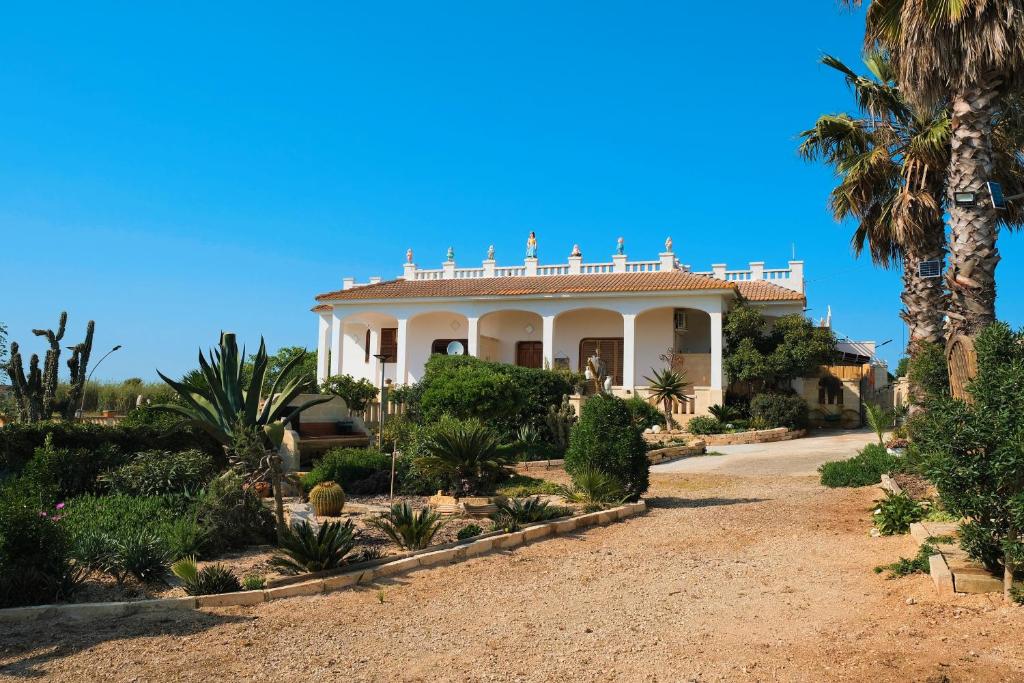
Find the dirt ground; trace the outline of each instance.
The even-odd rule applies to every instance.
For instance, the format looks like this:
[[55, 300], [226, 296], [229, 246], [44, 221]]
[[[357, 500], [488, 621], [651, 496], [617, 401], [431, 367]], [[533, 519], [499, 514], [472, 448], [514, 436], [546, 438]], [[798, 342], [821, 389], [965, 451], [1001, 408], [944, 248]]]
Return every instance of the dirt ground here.
[[432, 681], [675, 681], [748, 680], [843, 681], [1024, 681], [1024, 608], [1003, 606], [997, 597], [974, 596], [939, 599], [926, 575], [888, 581], [870, 568], [916, 552], [910, 537], [869, 538], [870, 508], [878, 489], [823, 490], [814, 477], [711, 474], [654, 474], [650, 494], [651, 511], [642, 517], [455, 565], [425, 569], [358, 590], [278, 601], [254, 607], [76, 625], [46, 624], [0, 632], [0, 678], [75, 681], [269, 680]]

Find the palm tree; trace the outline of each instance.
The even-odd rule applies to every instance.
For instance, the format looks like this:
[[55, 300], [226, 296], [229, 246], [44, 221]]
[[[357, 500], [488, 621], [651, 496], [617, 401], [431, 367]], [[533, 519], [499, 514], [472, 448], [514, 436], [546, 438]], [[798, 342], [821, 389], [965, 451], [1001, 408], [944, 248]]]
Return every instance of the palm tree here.
[[653, 403], [661, 402], [665, 416], [666, 429], [671, 429], [672, 425], [671, 412], [673, 401], [683, 401], [688, 398], [684, 392], [685, 387], [689, 385], [684, 373], [668, 368], [659, 371], [652, 369], [653, 377], [644, 377], [645, 381], [648, 382], [649, 400]]
[[942, 108], [918, 109], [905, 102], [893, 81], [894, 75], [890, 60], [881, 53], [871, 53], [863, 60], [872, 77], [860, 76], [835, 57], [825, 56], [821, 62], [842, 74], [853, 92], [861, 115], [842, 114], [821, 116], [812, 128], [801, 134], [800, 154], [807, 160], [822, 160], [835, 169], [840, 181], [831, 194], [830, 205], [837, 221], [854, 218], [859, 222], [852, 238], [853, 252], [859, 256], [866, 246], [874, 262], [886, 268], [903, 263], [902, 317], [909, 327], [909, 349], [912, 354], [918, 342], [943, 343], [944, 289], [940, 278], [921, 278], [918, 267], [922, 261], [943, 261], [945, 250], [943, 203], [945, 188], [944, 164], [949, 154], [949, 117]]
[[[999, 165], [994, 148], [997, 120], [1007, 107], [1007, 96], [1019, 91], [1024, 82], [1024, 9], [1019, 0], [964, 0], [928, 3], [921, 0], [868, 0], [865, 41], [868, 49], [882, 48], [893, 54], [896, 79], [906, 99], [924, 110], [949, 104], [951, 112], [950, 162], [947, 181], [948, 209], [950, 216], [950, 266], [946, 277], [950, 295], [948, 334], [971, 334], [995, 319], [995, 271], [999, 256], [996, 244], [999, 226], [1017, 224], [992, 208], [984, 183], [993, 179]], [[971, 205], [957, 205], [952, 196], [959, 192], [974, 192], [978, 200]], [[865, 0], [844, 0], [847, 5], [860, 6]]]
[[477, 420], [443, 424], [425, 445], [426, 454], [415, 459], [416, 466], [428, 476], [445, 476], [452, 482], [455, 495], [473, 495], [478, 493], [484, 485], [494, 481], [504, 472], [507, 462], [501, 451], [498, 437], [486, 426]]

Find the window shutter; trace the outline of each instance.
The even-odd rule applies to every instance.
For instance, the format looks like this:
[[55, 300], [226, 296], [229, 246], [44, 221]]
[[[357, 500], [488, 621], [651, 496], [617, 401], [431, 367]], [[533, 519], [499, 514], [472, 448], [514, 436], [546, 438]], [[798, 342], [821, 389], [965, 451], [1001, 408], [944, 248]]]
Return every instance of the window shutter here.
[[621, 386], [623, 382], [624, 354], [624, 343], [623, 338], [585, 338], [580, 341], [579, 371], [583, 372], [586, 368], [587, 361], [600, 347], [600, 355], [607, 367], [608, 375], [612, 377], [614, 385]]
[[386, 362], [393, 363], [397, 361], [397, 328], [382, 328], [380, 338], [380, 348], [379, 353], [386, 356]]

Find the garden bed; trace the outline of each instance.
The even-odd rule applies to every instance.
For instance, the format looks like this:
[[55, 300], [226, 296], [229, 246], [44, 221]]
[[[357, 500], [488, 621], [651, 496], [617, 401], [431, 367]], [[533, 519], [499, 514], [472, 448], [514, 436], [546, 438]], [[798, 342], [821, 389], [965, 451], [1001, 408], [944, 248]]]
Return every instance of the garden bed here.
[[198, 596], [175, 597], [170, 593], [157, 599], [130, 601], [44, 605], [0, 610], [0, 622], [16, 622], [39, 619], [75, 618], [79, 619], [119, 617], [141, 612], [252, 605], [280, 598], [314, 595], [372, 582], [377, 579], [396, 575], [437, 564], [459, 562], [497, 550], [505, 550], [553, 535], [569, 533], [594, 525], [604, 525], [646, 512], [646, 502], [640, 501], [601, 511], [530, 525], [518, 531], [491, 534], [421, 550], [344, 567], [338, 570], [290, 578], [266, 589]]

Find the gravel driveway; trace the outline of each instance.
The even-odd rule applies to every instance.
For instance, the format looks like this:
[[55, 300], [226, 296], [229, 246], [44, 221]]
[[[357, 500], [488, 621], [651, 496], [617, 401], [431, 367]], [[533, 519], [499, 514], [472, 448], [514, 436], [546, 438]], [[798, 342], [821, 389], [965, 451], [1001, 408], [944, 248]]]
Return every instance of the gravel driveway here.
[[748, 444], [724, 446], [709, 446], [707, 451], [722, 454], [718, 455], [690, 457], [652, 467], [652, 473], [707, 473], [732, 474], [744, 476], [760, 475], [815, 475], [819, 466], [825, 462], [850, 458], [868, 443], [877, 442], [877, 436], [872, 431], [858, 430], [857, 431], [825, 432], [795, 440], [761, 444]]
[[916, 550], [909, 537], [869, 538], [869, 511], [877, 489], [823, 489], [814, 477], [660, 473], [652, 476], [651, 511], [643, 517], [451, 566], [429, 568], [363, 589], [237, 608], [71, 626], [47, 624], [0, 633], [0, 678], [77, 681], [257, 680], [262, 681], [735, 681], [979, 681], [1024, 680], [1024, 609], [1004, 607], [998, 599], [980, 596], [939, 599], [925, 575], [888, 581], [870, 568]]

